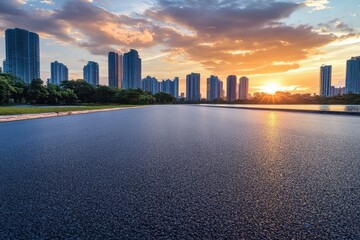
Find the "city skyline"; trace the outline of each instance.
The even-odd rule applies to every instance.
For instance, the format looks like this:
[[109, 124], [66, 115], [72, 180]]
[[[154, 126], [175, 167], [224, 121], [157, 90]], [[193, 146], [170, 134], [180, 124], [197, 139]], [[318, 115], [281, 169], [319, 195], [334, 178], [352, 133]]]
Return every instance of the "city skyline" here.
[[[47, 79], [50, 75], [50, 63], [56, 60], [69, 66], [69, 79], [82, 78], [82, 68], [89, 59], [99, 62], [100, 84], [108, 85], [107, 53], [114, 50], [122, 54], [133, 48], [138, 49], [143, 59], [143, 76], [151, 75], [161, 79], [170, 79], [174, 76], [180, 76], [180, 92], [185, 92], [185, 77], [189, 71], [198, 72], [205, 76], [216, 75], [224, 81], [229, 73], [239, 76], [247, 76], [251, 79], [250, 92], [261, 92], [271, 83], [281, 91], [319, 93], [318, 69], [322, 64], [333, 65], [333, 86], [345, 86], [346, 62], [350, 57], [360, 55], [353, 52], [360, 51], [359, 31], [360, 27], [359, 15], [360, 7], [356, 1], [292, 1], [243, 1], [240, 5], [239, 1], [214, 1], [206, 6], [198, 1], [154, 1], [154, 4], [135, 0], [130, 3], [119, 3], [115, 1], [90, 1], [73, 0], [69, 1], [47, 1], [51, 5], [40, 1], [13, 1], [3, 4], [0, 25], [2, 29], [18, 27], [39, 33], [41, 40], [41, 79]], [[201, 78], [201, 94], [206, 97], [206, 78]], [[205, 9], [214, 16], [213, 20], [206, 14], [196, 14]], [[4, 47], [0, 47], [0, 57], [5, 60]], [[263, 14], [261, 19], [253, 19], [259, 11]], [[164, 22], [177, 26], [179, 33]], [[233, 19], [226, 18], [226, 13], [232, 13]], [[244, 36], [240, 36], [237, 29], [244, 31]], [[86, 17], [91, 13], [95, 14], [93, 18]], [[186, 17], [182, 18], [176, 14], [181, 13]], [[155, 13], [162, 13], [162, 19]], [[0, 41], [4, 40], [3, 32]]]
[[[132, 49], [123, 56], [115, 52], [108, 52], [108, 86], [120, 89], [134, 89], [138, 88], [152, 93], [163, 92], [173, 95], [177, 99], [179, 99], [179, 77], [175, 77], [173, 81], [168, 79], [160, 82], [154, 77], [148, 76], [142, 80], [142, 61], [137, 50]], [[39, 37], [37, 33], [30, 32], [24, 29], [15, 28], [6, 30], [6, 48], [7, 58], [3, 61], [4, 71], [20, 78], [29, 83], [31, 79], [39, 78], [39, 64], [40, 60]], [[324, 97], [329, 97], [351, 93], [360, 94], [360, 55], [347, 60], [346, 65], [346, 82], [345, 87], [337, 87], [332, 85], [332, 65], [327, 65], [323, 64], [320, 68], [320, 83], [319, 96]], [[205, 99], [212, 101], [216, 99], [224, 99], [223, 90], [223, 83], [217, 76], [211, 75], [206, 82], [206, 97], [201, 94], [201, 78], [199, 73], [196, 74], [192, 73], [186, 76], [186, 99], [189, 101], [197, 101]], [[227, 82], [226, 101], [231, 102], [238, 100], [246, 100], [252, 97], [249, 93], [249, 79], [245, 76], [240, 77], [238, 83], [236, 74], [227, 76]], [[53, 61], [50, 66], [51, 72], [51, 77], [46, 81], [59, 86], [62, 81], [69, 80], [67, 66], [57, 61]], [[83, 67], [83, 80], [95, 86], [105, 85], [99, 82], [99, 63], [92, 61], [88, 61], [87, 65]], [[281, 91], [275, 83], [264, 86], [264, 91], [259, 93], [274, 94], [280, 92], [292, 93], [288, 91]], [[254, 95], [258, 93], [254, 91]]]

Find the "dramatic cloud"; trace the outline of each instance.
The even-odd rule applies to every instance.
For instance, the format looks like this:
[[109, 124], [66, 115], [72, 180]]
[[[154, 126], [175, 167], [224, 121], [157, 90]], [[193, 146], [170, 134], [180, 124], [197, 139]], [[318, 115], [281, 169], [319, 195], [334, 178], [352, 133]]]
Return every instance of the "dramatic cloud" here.
[[331, 8], [328, 6], [329, 2], [328, 0], [306, 0], [304, 4], [309, 7], [310, 7], [315, 11], [323, 10]]
[[325, 33], [334, 32], [340, 32], [345, 34], [354, 33], [355, 30], [337, 18], [333, 20], [326, 23], [322, 23], [317, 25], [320, 27], [321, 32]]
[[51, 0], [42, 0], [41, 3], [42, 3], [50, 5], [54, 5], [54, 2]]
[[[67, 0], [59, 9], [47, 10], [31, 7], [22, 0], [3, 2], [0, 11], [0, 28], [22, 27], [76, 46], [88, 49], [93, 54], [105, 55], [109, 50], [129, 48], [144, 48], [159, 46], [163, 49], [163, 56], [169, 61], [175, 62], [194, 61], [201, 64], [207, 69], [217, 74], [253, 74], [283, 72], [300, 67], [297, 63], [311, 55], [319, 53], [319, 48], [339, 38], [329, 31], [335, 29], [343, 31], [350, 30], [344, 23], [338, 21], [320, 26], [328, 31], [319, 31], [308, 25], [290, 26], [283, 23], [293, 13], [304, 6], [304, 4], [266, 0], [211, 0], [207, 1], [193, 0], [157, 0], [151, 8], [142, 13], [137, 13], [132, 15], [116, 14], [108, 11], [89, 0]], [[328, 3], [324, 0], [318, 1], [306, 1], [306, 5], [319, 9]], [[52, 1], [43, 0], [43, 2], [52, 3]]]
[[0, 18], [2, 27], [20, 27], [54, 37], [59, 40], [88, 49], [92, 54], [105, 54], [109, 51], [122, 46], [135, 47], [145, 47], [152, 46], [154, 44], [149, 22], [143, 19], [132, 18], [125, 15], [117, 15], [96, 6], [87, 0], [70, 0], [65, 2], [61, 9], [57, 9], [53, 11], [37, 9], [31, 9], [31, 11], [26, 11], [19, 3], [6, 3], [2, 5]]
[[[209, 2], [190, 0], [177, 1], [159, 0], [156, 6], [146, 12], [148, 17], [162, 24], [166, 23], [170, 27], [155, 29], [155, 35], [160, 36], [159, 40], [163, 39], [162, 44], [169, 46], [168, 52], [179, 51], [193, 61], [199, 62], [206, 68], [215, 72], [249, 74], [282, 72], [300, 67], [297, 62], [312, 54], [317, 53], [318, 49], [336, 39], [334, 35], [316, 33], [311, 26], [286, 26], [282, 21], [304, 5], [295, 3], [264, 1], [248, 1], [248, 5], [243, 2], [229, 0], [225, 1], [213, 0]], [[174, 26], [178, 26], [178, 31], [174, 30]]]

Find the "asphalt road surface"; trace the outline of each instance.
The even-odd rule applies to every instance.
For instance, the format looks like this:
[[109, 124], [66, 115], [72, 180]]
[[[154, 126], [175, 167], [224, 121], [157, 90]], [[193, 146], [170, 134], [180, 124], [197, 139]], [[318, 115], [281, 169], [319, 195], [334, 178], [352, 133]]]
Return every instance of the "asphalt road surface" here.
[[176, 105], [172, 106], [152, 106], [144, 108], [5, 123], [0, 123], [0, 239], [305, 239], [360, 239], [360, 117], [215, 108]]

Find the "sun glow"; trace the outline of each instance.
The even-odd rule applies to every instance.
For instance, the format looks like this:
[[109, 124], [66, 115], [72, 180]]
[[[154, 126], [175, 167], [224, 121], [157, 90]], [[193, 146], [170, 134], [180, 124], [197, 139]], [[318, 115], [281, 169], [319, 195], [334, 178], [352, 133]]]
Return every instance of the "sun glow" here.
[[276, 92], [281, 90], [281, 86], [280, 88], [279, 84], [273, 83], [269, 84], [268, 84], [261, 87], [261, 92], [264, 92], [270, 94], [275, 94]]

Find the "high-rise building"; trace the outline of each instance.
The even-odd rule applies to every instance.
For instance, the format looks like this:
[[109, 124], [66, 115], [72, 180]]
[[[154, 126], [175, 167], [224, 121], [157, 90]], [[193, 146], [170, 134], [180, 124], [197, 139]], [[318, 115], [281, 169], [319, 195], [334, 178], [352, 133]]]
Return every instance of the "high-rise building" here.
[[160, 84], [160, 91], [163, 92], [173, 95], [177, 100], [179, 98], [178, 93], [179, 89], [179, 78], [177, 77], [175, 77], [174, 80], [163, 80]]
[[167, 79], [168, 80], [163, 80], [160, 85], [161, 92], [164, 92], [169, 94], [173, 94], [174, 90], [173, 82], [171, 80]]
[[200, 101], [201, 96], [200, 91], [200, 74], [198, 73], [191, 73], [186, 76], [186, 100], [189, 101]]
[[239, 99], [242, 100], [247, 100], [249, 95], [249, 79], [246, 77], [244, 76], [240, 78], [239, 85]]
[[142, 90], [145, 91], [153, 93], [151, 94], [155, 94], [159, 92], [160, 92], [160, 84], [156, 78], [154, 77], [148, 76], [142, 80]]
[[179, 77], [175, 77], [173, 81], [174, 86], [174, 90], [173, 94], [176, 99], [179, 99]]
[[237, 77], [235, 75], [231, 75], [227, 77], [227, 101], [230, 102], [234, 102], [236, 99]]
[[331, 95], [331, 86], [332, 70], [332, 66], [330, 65], [322, 65], [320, 69], [320, 96], [323, 97], [330, 97]]
[[141, 60], [137, 51], [133, 49], [132, 48], [129, 52], [124, 54], [123, 61], [123, 89], [132, 89], [141, 88]]
[[108, 83], [110, 87], [112, 87], [120, 89], [122, 88], [123, 74], [123, 59], [122, 55], [114, 52], [109, 52], [108, 55]]
[[22, 29], [16, 28], [14, 29], [8, 29], [5, 31], [6, 53], [6, 59], [4, 62], [4, 69], [6, 73], [9, 73], [19, 78], [28, 83], [29, 83], [34, 79], [40, 77], [40, 57], [39, 42], [39, 38], [38, 34]]
[[346, 93], [349, 93], [360, 94], [360, 56], [356, 56], [358, 57], [353, 57], [347, 61], [346, 76]]
[[57, 61], [51, 63], [51, 76], [49, 80], [49, 82], [54, 84], [56, 85], [60, 85], [61, 82], [67, 80], [68, 80], [68, 68], [63, 64]]
[[208, 101], [212, 101], [219, 98], [219, 78], [217, 76], [211, 75], [210, 78], [207, 78], [207, 99]]
[[218, 85], [218, 95], [220, 99], [224, 99], [225, 92], [223, 86], [223, 81], [219, 80]]
[[84, 80], [89, 83], [95, 86], [98, 86], [99, 84], [99, 67], [98, 63], [91, 61], [90, 60], [86, 66], [84, 66], [83, 71]]

